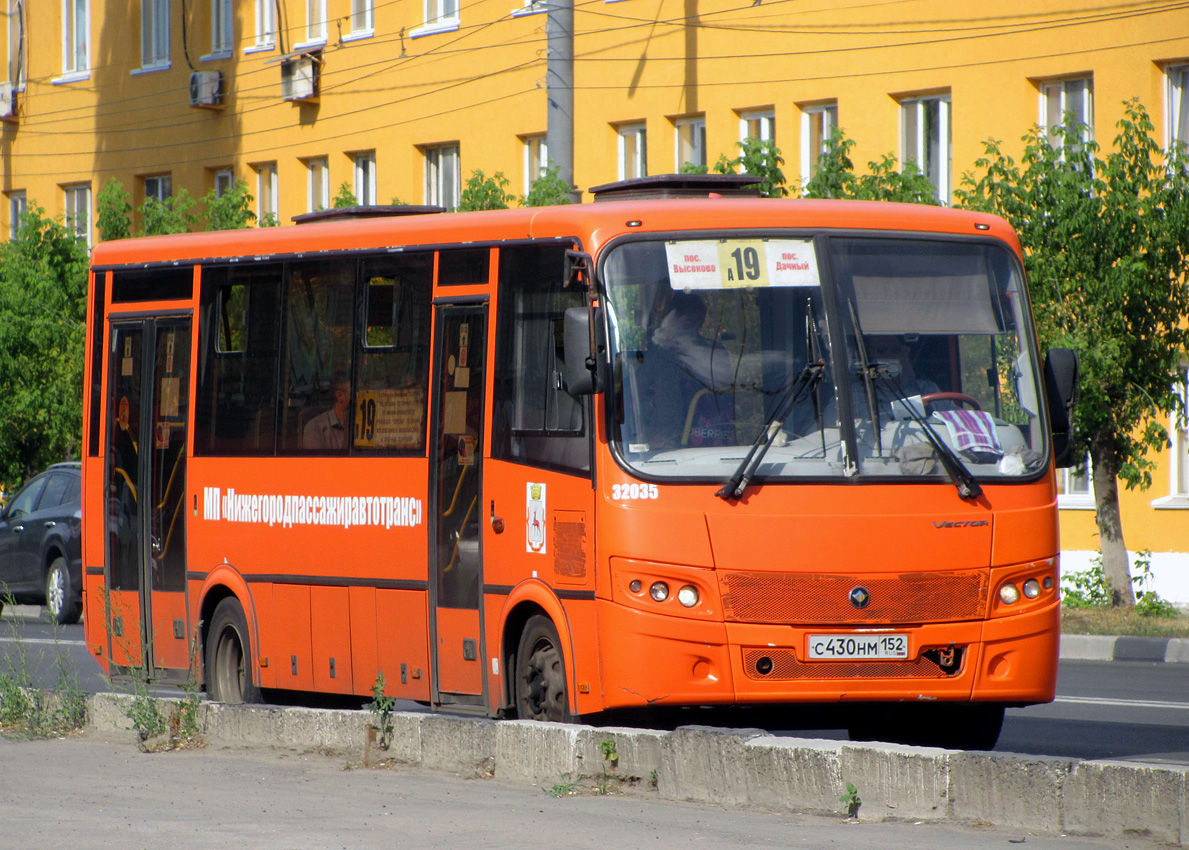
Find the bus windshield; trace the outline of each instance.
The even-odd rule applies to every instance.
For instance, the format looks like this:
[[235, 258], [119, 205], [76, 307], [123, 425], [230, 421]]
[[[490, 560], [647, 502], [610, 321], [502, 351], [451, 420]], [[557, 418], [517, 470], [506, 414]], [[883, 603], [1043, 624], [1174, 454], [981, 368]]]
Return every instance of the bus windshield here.
[[[754, 475], [767, 479], [864, 475], [900, 478], [945, 478], [950, 457], [978, 480], [1030, 479], [1047, 463], [1047, 443], [1040, 411], [1037, 367], [1022, 273], [1013, 254], [998, 243], [922, 237], [852, 236], [739, 238], [727, 235], [689, 240], [640, 240], [614, 245], [603, 263], [613, 375], [613, 438], [623, 462], [644, 476], [716, 481], [730, 476], [762, 434], [766, 452]], [[823, 364], [813, 379], [806, 380], [807, 364]]]

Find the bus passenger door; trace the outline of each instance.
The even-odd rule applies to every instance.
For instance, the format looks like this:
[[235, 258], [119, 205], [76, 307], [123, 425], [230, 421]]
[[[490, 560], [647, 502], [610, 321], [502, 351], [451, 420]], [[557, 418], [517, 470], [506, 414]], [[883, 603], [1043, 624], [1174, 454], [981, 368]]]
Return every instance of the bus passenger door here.
[[430, 618], [432, 681], [432, 698], [436, 704], [484, 705], [482, 602], [483, 562], [480, 542], [483, 424], [485, 389], [487, 305], [476, 305], [441, 305], [436, 309], [434, 371], [435, 398], [431, 431], [430, 512]]
[[186, 593], [186, 469], [191, 323], [189, 314], [123, 321], [113, 317], [110, 336], [105, 487], [107, 510], [107, 585], [110, 591], [109, 632], [112, 660], [122, 667], [141, 667], [145, 675], [161, 678], [164, 671], [177, 671], [167, 678], [184, 681], [189, 669]]

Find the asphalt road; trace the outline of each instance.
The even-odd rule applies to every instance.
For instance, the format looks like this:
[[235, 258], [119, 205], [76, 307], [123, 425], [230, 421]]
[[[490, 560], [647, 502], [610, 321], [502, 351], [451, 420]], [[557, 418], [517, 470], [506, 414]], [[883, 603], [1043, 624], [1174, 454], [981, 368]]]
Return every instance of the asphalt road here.
[[1024, 830], [938, 823], [866, 822], [833, 817], [752, 810], [732, 810], [658, 800], [646, 790], [603, 796], [592, 794], [553, 798], [544, 789], [487, 778], [466, 778], [405, 768], [362, 768], [328, 756], [283, 750], [201, 749], [146, 755], [127, 742], [113, 743], [87, 737], [23, 742], [0, 740], [0, 809], [4, 813], [1, 845], [8, 850], [40, 850], [55, 846], [83, 850], [179, 847], [196, 850], [246, 846], [255, 850], [327, 850], [331, 848], [522, 848], [539, 846], [589, 850], [648, 848], [654, 850], [788, 848], [845, 848], [849, 850], [1000, 850], [1017, 844], [1035, 850], [1155, 850], [1159, 846], [1147, 838], [1104, 839], [1035, 835]]
[[[1167, 663], [1075, 661], [1063, 660], [1059, 666], [1058, 697], [1053, 704], [1009, 710], [996, 751], [1086, 759], [1117, 759], [1189, 765], [1189, 664]], [[80, 688], [88, 693], [113, 690], [84, 646], [82, 626], [54, 627], [39, 617], [18, 623], [8, 608], [0, 619], [0, 672], [9, 662], [26, 667], [40, 685], [51, 686], [56, 675], [56, 659], [64, 653], [72, 659]], [[719, 725], [758, 726], [788, 735], [845, 739], [846, 730], [835, 728], [837, 710], [802, 707], [782, 712], [779, 718], [742, 716], [689, 717], [691, 723], [715, 723]], [[423, 710], [412, 704], [400, 704], [399, 709]], [[157, 692], [174, 695], [178, 689], [168, 687]], [[37, 615], [37, 609], [19, 607], [19, 611]]]

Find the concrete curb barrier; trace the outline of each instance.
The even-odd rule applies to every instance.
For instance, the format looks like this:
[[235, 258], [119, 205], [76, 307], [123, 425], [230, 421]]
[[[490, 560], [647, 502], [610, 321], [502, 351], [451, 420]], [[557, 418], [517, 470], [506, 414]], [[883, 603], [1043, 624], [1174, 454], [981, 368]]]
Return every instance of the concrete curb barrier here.
[[[964, 752], [873, 743], [857, 743], [775, 737], [759, 730], [735, 730], [690, 726], [668, 732], [519, 721], [500, 721], [427, 713], [393, 713], [393, 743], [383, 756], [404, 764], [470, 776], [487, 776], [550, 787], [562, 780], [598, 779], [605, 769], [619, 781], [654, 787], [660, 799], [699, 802], [729, 807], [756, 806], [767, 810], [840, 813], [839, 795], [853, 782], [862, 800], [860, 820], [941, 820], [985, 823], [1052, 834], [1077, 833], [1119, 838], [1140, 835], [1180, 847], [1189, 842], [1189, 768], [1113, 761], [1082, 761], [1011, 754]], [[201, 718], [208, 742], [225, 747], [277, 747], [322, 751], [362, 761], [372, 715], [368, 712], [202, 703]], [[136, 740], [126, 713], [131, 696], [98, 693], [89, 698], [88, 732]], [[613, 740], [619, 763], [608, 768], [601, 751], [601, 743]]]
[[1127, 636], [1108, 636], [1063, 634], [1060, 638], [1060, 659], [1065, 660], [1115, 661], [1136, 661], [1178, 663], [1189, 663], [1189, 639]]

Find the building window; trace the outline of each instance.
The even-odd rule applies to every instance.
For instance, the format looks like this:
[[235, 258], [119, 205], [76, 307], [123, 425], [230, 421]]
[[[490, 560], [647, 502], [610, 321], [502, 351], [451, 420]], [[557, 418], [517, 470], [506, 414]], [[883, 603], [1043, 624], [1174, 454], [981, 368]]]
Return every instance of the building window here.
[[255, 45], [248, 51], [269, 50], [275, 47], [277, 30], [276, 23], [276, 9], [275, 0], [255, 0], [255, 16], [256, 26]]
[[618, 138], [618, 180], [624, 180], [642, 177], [647, 175], [647, 157], [646, 128], [644, 124], [621, 125], [617, 128]]
[[154, 200], [160, 203], [163, 203], [172, 196], [172, 179], [170, 175], [162, 175], [158, 176], [144, 177], [144, 201]]
[[1189, 138], [1189, 64], [1166, 67], [1167, 94], [1166, 111], [1166, 148], [1170, 150], [1177, 146], [1183, 148], [1182, 153], [1189, 154]]
[[307, 175], [307, 211], [313, 212], [329, 208], [329, 172], [327, 158], [314, 158], [306, 161]]
[[531, 191], [532, 183], [545, 174], [548, 166], [548, 151], [545, 135], [524, 136], [524, 191], [526, 195]]
[[1150, 505], [1155, 508], [1189, 508], [1189, 406], [1189, 363], [1183, 362], [1179, 365], [1176, 392], [1180, 407], [1170, 414], [1169, 429], [1169, 490], [1167, 496], [1153, 500]]
[[89, 246], [91, 242], [90, 233], [90, 183], [64, 187], [65, 203], [65, 222], [67, 229]]
[[459, 9], [459, 0], [424, 0], [424, 8], [425, 22], [423, 26], [414, 30], [409, 34], [413, 37], [454, 30], [460, 26]]
[[1095, 510], [1092, 467], [1088, 453], [1076, 466], [1061, 470], [1058, 479], [1058, 507], [1062, 509], [1085, 510]]
[[233, 19], [232, 0], [211, 0], [212, 58], [219, 55], [226, 57], [230, 54], [234, 47], [233, 32]]
[[1039, 122], [1051, 145], [1055, 147], [1064, 147], [1064, 140], [1059, 130], [1066, 125], [1076, 131], [1076, 139], [1080, 142], [1090, 141], [1093, 137], [1092, 127], [1093, 117], [1092, 103], [1093, 99], [1093, 87], [1091, 78], [1074, 78], [1040, 83], [1040, 109]]
[[257, 217], [259, 226], [273, 226], [279, 223], [278, 186], [277, 166], [274, 162], [255, 166], [257, 178]]
[[141, 65], [143, 70], [157, 70], [169, 67], [170, 21], [168, 0], [141, 0]]
[[24, 69], [25, 63], [25, 52], [23, 48], [25, 41], [25, 0], [6, 0], [8, 31], [8, 61], [6, 67], [8, 75], [5, 79], [13, 84], [16, 89], [23, 91], [25, 79]]
[[[89, 0], [62, 0], [62, 38], [63, 60], [62, 67], [63, 75], [86, 74], [89, 70]], [[25, 24], [24, 3], [10, 4], [10, 51], [15, 39], [16, 52], [10, 52], [10, 64], [13, 57], [23, 52], [21, 48], [22, 35], [26, 36], [23, 43], [28, 44], [27, 33], [22, 33]], [[14, 21], [13, 14], [19, 15], [19, 20]]]
[[352, 0], [351, 4], [350, 25], [351, 34], [358, 37], [372, 35], [374, 31], [374, 0]]
[[775, 116], [773, 110], [758, 110], [740, 113], [740, 141], [752, 138], [766, 141], [775, 142]]
[[706, 148], [706, 125], [704, 116], [679, 119], [675, 122], [675, 165], [678, 172], [688, 165], [699, 168], [707, 167]]
[[912, 162], [925, 175], [936, 191], [935, 197], [942, 203], [948, 203], [951, 195], [951, 115], [950, 100], [948, 96], [931, 96], [901, 100], [902, 126], [902, 163]]
[[459, 163], [459, 147], [455, 145], [429, 147], [425, 149], [426, 177], [425, 199], [427, 204], [443, 207], [447, 209], [456, 209], [460, 202], [461, 193]]
[[24, 190], [9, 192], [8, 197], [9, 223], [9, 232], [10, 238], [16, 238], [21, 226], [21, 218], [27, 210], [27, 198]]
[[219, 169], [214, 174], [214, 189], [216, 198], [221, 198], [234, 188], [234, 172], [230, 169]]
[[838, 103], [830, 103], [803, 107], [802, 111], [801, 132], [801, 174], [802, 184], [808, 183], [817, 171], [819, 161], [826, 152], [835, 132], [838, 127]]
[[306, 38], [304, 45], [325, 43], [327, 39], [327, 7], [326, 0], [306, 0]]
[[374, 150], [354, 155], [354, 194], [359, 205], [371, 206], [376, 204], [376, 158]]

